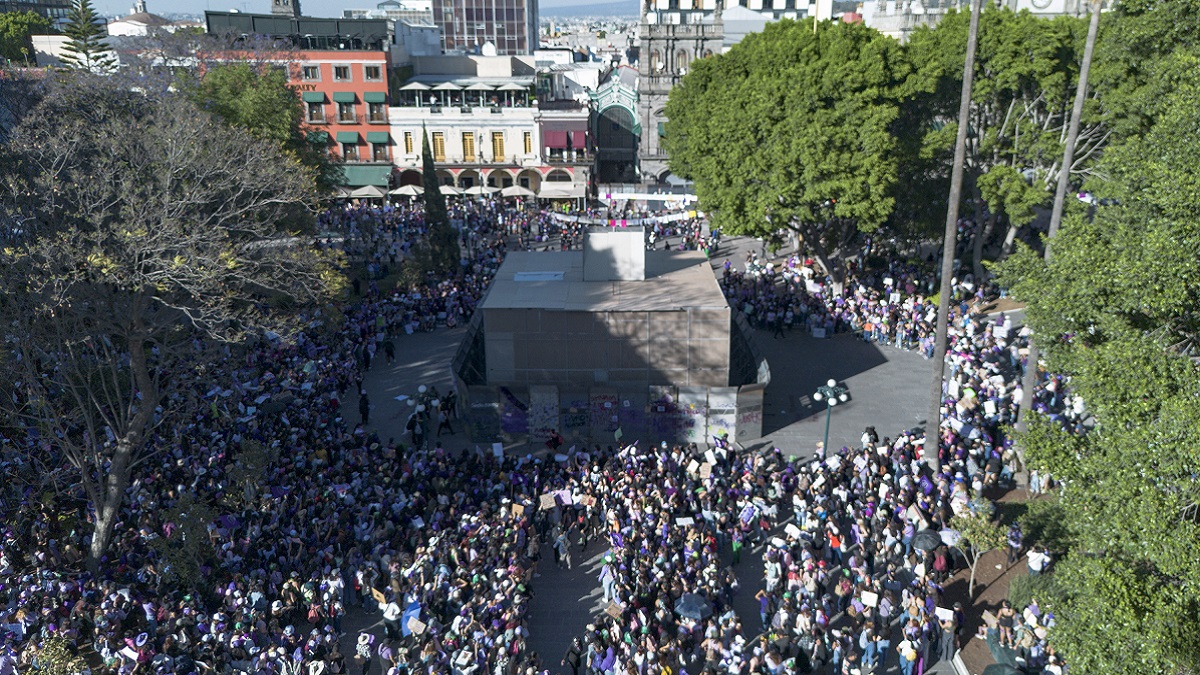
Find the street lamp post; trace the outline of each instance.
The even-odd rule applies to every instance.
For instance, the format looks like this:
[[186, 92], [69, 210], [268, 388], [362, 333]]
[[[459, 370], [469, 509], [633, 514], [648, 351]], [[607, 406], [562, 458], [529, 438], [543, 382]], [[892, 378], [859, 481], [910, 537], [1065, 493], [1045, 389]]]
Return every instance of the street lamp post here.
[[823, 453], [827, 453], [831, 414], [832, 408], [840, 402], [846, 402], [848, 399], [848, 389], [844, 387], [839, 386], [836, 380], [830, 378], [825, 385], [818, 387], [817, 391], [812, 395], [814, 400], [819, 402], [823, 400], [827, 403], [826, 412], [826, 420], [824, 438], [822, 449]]

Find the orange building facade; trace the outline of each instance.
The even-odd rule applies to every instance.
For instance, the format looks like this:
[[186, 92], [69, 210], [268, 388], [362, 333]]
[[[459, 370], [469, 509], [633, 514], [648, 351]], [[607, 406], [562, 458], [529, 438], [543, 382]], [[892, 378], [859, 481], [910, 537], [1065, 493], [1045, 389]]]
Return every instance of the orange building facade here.
[[388, 54], [384, 51], [333, 51], [301, 50], [289, 73], [290, 84], [300, 95], [304, 123], [310, 139], [344, 160], [345, 186], [352, 187], [374, 185], [387, 189], [393, 158], [393, 149], [388, 116]]

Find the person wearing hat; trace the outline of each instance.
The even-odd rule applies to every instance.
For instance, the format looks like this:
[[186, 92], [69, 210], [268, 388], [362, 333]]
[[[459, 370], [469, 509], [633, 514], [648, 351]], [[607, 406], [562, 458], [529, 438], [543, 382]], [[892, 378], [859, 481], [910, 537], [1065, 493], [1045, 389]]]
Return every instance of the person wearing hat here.
[[355, 654], [353, 659], [355, 663], [359, 668], [359, 675], [368, 675], [372, 667], [374, 652], [372, 648], [372, 643], [374, 640], [374, 636], [366, 632], [362, 632], [358, 637], [355, 647]]

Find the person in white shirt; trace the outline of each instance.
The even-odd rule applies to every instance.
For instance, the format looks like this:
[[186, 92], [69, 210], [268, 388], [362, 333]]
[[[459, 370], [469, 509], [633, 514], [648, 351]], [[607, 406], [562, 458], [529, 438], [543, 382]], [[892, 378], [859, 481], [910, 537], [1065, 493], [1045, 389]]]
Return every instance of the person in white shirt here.
[[1030, 576], [1037, 576], [1041, 574], [1051, 562], [1051, 557], [1042, 546], [1035, 546], [1028, 553], [1028, 566]]
[[389, 591], [386, 601], [377, 603], [382, 612], [382, 616], [388, 639], [393, 640], [401, 639], [400, 620], [403, 610], [395, 600], [393, 593]]

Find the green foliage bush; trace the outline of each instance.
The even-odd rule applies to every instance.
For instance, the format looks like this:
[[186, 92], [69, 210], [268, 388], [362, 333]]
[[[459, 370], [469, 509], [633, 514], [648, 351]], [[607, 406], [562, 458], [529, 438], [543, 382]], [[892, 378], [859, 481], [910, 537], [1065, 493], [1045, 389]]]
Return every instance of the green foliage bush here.
[[1027, 546], [1041, 544], [1051, 551], [1060, 553], [1070, 549], [1072, 542], [1072, 536], [1067, 525], [1069, 521], [1062, 505], [1057, 499], [1040, 499], [1027, 502], [1025, 512], [1018, 518], [1024, 537], [1024, 541]]
[[1008, 599], [1018, 611], [1022, 611], [1035, 598], [1041, 608], [1052, 607], [1064, 596], [1064, 590], [1053, 573], [1034, 576], [1024, 575], [1016, 578], [1010, 583]]

